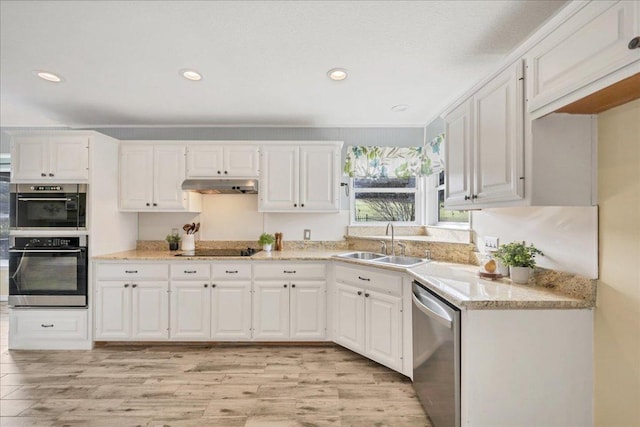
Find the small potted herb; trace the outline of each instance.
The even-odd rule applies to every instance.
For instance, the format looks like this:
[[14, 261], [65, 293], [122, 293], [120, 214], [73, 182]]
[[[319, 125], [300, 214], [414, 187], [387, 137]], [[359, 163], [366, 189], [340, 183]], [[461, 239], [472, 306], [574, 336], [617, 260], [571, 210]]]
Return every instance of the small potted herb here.
[[511, 242], [500, 246], [493, 256], [509, 267], [511, 280], [515, 283], [528, 283], [530, 275], [536, 264], [535, 257], [537, 255], [545, 256], [544, 254], [532, 244], [526, 247], [525, 242]]
[[178, 249], [181, 238], [179, 234], [176, 231], [175, 233], [169, 234], [167, 235], [165, 240], [169, 243], [169, 248], [172, 252]]
[[266, 252], [270, 252], [275, 241], [275, 236], [271, 234], [267, 233], [262, 233], [259, 238], [258, 243], [262, 246], [264, 251]]

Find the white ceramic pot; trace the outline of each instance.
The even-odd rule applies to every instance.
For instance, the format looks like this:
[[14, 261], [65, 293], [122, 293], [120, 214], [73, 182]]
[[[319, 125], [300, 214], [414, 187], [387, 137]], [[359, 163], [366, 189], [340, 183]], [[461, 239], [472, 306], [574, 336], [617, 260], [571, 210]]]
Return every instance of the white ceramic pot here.
[[191, 251], [195, 250], [195, 236], [192, 234], [183, 234], [181, 242], [182, 242], [181, 247], [182, 251]]
[[264, 244], [262, 245], [263, 251], [267, 252], [271, 252], [272, 248], [273, 245], [271, 244]]
[[498, 260], [496, 260], [497, 265], [497, 269], [496, 272], [500, 274], [504, 277], [510, 276], [509, 275], [509, 266], [505, 265], [502, 261]]
[[511, 280], [515, 283], [524, 284], [528, 284], [529, 280], [532, 269], [528, 267], [519, 267], [509, 266]]

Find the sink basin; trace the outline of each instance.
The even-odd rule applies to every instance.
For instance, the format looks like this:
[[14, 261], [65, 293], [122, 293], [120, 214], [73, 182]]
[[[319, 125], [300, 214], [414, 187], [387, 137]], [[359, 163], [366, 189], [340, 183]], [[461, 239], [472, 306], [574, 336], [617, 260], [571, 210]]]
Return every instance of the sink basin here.
[[426, 262], [428, 260], [420, 258], [408, 256], [386, 256], [372, 260], [378, 263], [382, 263], [400, 266], [407, 267], [411, 267], [419, 265]]
[[352, 252], [350, 253], [349, 253], [337, 255], [339, 257], [352, 259], [365, 260], [376, 260], [385, 257], [385, 255], [376, 253], [368, 252]]

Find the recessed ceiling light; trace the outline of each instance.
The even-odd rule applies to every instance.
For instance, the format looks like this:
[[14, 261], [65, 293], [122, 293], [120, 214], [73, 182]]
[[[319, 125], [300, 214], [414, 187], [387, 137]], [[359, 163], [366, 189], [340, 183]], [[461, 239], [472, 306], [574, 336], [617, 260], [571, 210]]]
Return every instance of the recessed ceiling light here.
[[196, 71], [191, 69], [182, 69], [184, 70], [180, 70], [180, 74], [185, 78], [192, 81], [198, 81], [202, 79], [202, 75]]
[[327, 74], [329, 78], [335, 81], [341, 81], [346, 79], [347, 77], [347, 70], [342, 68], [334, 68], [330, 70], [329, 70]]
[[57, 83], [64, 81], [61, 77], [53, 73], [45, 71], [36, 70], [32, 72], [40, 78], [47, 81]]
[[397, 112], [403, 112], [405, 111], [410, 107], [406, 104], [401, 104], [391, 107], [391, 109], [392, 111]]

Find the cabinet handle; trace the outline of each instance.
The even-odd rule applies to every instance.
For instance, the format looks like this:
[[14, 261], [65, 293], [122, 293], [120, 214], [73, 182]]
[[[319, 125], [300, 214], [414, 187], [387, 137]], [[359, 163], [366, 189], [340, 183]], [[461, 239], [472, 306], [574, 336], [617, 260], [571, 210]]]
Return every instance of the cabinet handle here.
[[45, 173], [41, 173], [42, 178], [43, 177], [46, 177], [48, 175]]
[[50, 178], [51, 177], [54, 177], [54, 174], [53, 173], [49, 173]]
[[370, 295], [371, 294], [365, 293], [365, 297], [369, 297]]
[[284, 284], [283, 287], [286, 288], [287, 288], [287, 284]]
[[629, 49], [632, 50], [640, 47], [640, 36], [639, 36], [632, 38], [629, 43], [628, 46]]
[[125, 273], [130, 274], [136, 274], [139, 272], [136, 270], [125, 270]]
[[362, 295], [363, 292], [362, 291], [358, 291], [357, 294], [357, 295], [361, 296], [359, 295]]
[[296, 272], [296, 270], [284, 270], [282, 271], [286, 274], [295, 274]]
[[238, 272], [238, 270], [234, 270], [230, 271], [231, 270], [225, 270], [225, 273], [228, 274], [237, 274]]
[[129, 284], [124, 284], [124, 288], [128, 288], [129, 286]]
[[204, 288], [207, 288], [208, 286], [208, 284], [204, 284]]
[[197, 270], [184, 270], [184, 273], [187, 274], [192, 274], [197, 273]]
[[41, 324], [41, 327], [44, 328], [49, 328], [54, 327], [54, 324]]
[[366, 278], [359, 276], [358, 277], [359, 279], [364, 281], [368, 281], [372, 280], [370, 278]]
[[137, 284], [132, 284], [132, 288], [136, 288], [137, 286]]

